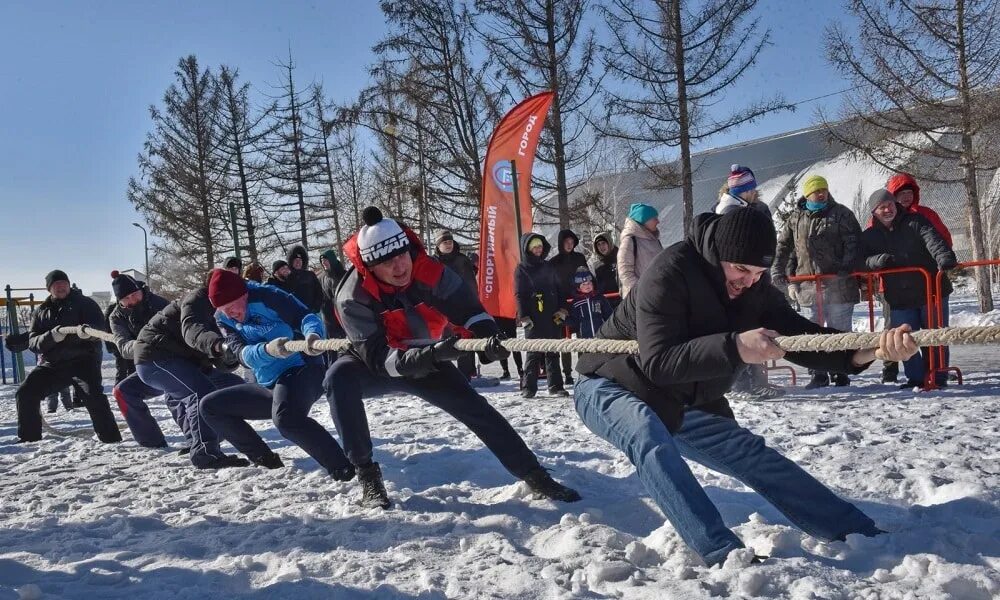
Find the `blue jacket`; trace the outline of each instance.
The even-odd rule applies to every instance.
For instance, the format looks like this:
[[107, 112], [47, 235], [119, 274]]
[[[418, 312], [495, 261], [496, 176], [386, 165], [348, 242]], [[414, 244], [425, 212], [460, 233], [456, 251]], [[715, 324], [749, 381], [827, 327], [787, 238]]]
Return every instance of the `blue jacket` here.
[[613, 311], [613, 308], [608, 300], [602, 295], [595, 294], [591, 296], [574, 296], [572, 304], [566, 324], [577, 333], [579, 338], [594, 338], [606, 320], [610, 318]]
[[323, 357], [310, 357], [301, 353], [296, 353], [285, 359], [276, 358], [266, 354], [265, 347], [267, 342], [280, 337], [301, 340], [308, 334], [314, 332], [325, 338], [324, 327], [319, 317], [292, 295], [275, 287], [247, 281], [248, 295], [247, 313], [244, 322], [238, 323], [226, 316], [220, 311], [216, 311], [216, 319], [229, 347], [239, 358], [244, 365], [252, 369], [258, 384], [267, 387], [272, 387], [280, 375], [289, 369], [309, 364], [323, 364]]

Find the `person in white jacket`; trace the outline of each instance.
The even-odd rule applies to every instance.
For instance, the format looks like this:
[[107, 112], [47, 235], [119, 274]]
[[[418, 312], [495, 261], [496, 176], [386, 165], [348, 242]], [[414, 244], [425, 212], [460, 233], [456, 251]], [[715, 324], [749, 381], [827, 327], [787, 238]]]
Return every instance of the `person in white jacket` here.
[[663, 248], [659, 238], [658, 223], [658, 211], [651, 206], [639, 203], [632, 203], [620, 236], [619, 251], [617, 257], [618, 272], [621, 284], [620, 289], [622, 298], [625, 298], [638, 282], [640, 276]]

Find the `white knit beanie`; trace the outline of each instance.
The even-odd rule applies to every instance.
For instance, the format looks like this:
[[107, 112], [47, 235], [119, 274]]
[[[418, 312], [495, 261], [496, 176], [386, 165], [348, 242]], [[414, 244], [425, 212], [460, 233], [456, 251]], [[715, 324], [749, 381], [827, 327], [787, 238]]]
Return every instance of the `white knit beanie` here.
[[360, 229], [357, 239], [358, 246], [363, 263], [369, 267], [374, 266], [401, 254], [409, 250], [410, 242], [406, 233], [398, 223], [392, 219], [384, 218], [382, 213], [377, 207], [368, 207], [362, 212], [362, 217], [365, 224]]

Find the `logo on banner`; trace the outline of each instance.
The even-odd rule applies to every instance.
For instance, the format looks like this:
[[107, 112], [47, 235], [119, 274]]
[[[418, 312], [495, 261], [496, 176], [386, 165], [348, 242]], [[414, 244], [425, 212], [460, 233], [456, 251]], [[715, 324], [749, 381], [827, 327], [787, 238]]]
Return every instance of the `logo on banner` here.
[[509, 160], [504, 160], [496, 163], [492, 170], [492, 176], [497, 187], [504, 192], [513, 192], [513, 178]]

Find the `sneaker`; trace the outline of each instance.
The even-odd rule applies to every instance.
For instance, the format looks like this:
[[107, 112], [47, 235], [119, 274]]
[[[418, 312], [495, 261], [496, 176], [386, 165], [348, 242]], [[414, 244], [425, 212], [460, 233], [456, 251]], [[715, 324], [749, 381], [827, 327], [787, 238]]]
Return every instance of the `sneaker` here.
[[850, 386], [850, 378], [845, 374], [838, 374], [833, 374], [832, 381], [834, 386], [839, 387]]
[[222, 456], [194, 465], [196, 468], [210, 470], [214, 469], [248, 467], [251, 463], [247, 460], [234, 455], [222, 455]]
[[569, 397], [569, 392], [562, 388], [557, 388], [559, 389], [549, 390], [548, 394], [552, 397]]
[[253, 464], [269, 469], [274, 469], [283, 468], [284, 465], [279, 455], [273, 452], [267, 454], [259, 457], [248, 457]]
[[533, 398], [536, 396], [536, 392], [532, 390], [523, 389], [521, 393], [521, 397], [528, 399]]
[[805, 389], [814, 389], [822, 387], [826, 387], [830, 385], [829, 376], [825, 373], [816, 373], [813, 377], [809, 383], [804, 386]]
[[362, 486], [362, 496], [360, 504], [365, 507], [388, 509], [391, 505], [383, 480], [382, 474], [378, 463], [373, 462], [364, 466], [358, 467], [357, 472], [358, 478]]
[[349, 464], [346, 467], [330, 470], [329, 473], [334, 480], [345, 482], [350, 481], [356, 476], [356, 470], [354, 466]]
[[549, 499], [564, 502], [575, 502], [581, 500], [581, 496], [578, 492], [555, 481], [543, 467], [538, 467], [527, 474], [524, 478], [525, 483], [535, 492]]
[[786, 390], [780, 387], [769, 384], [764, 384], [753, 388], [746, 396], [751, 400], [765, 400], [783, 397], [787, 394]]

